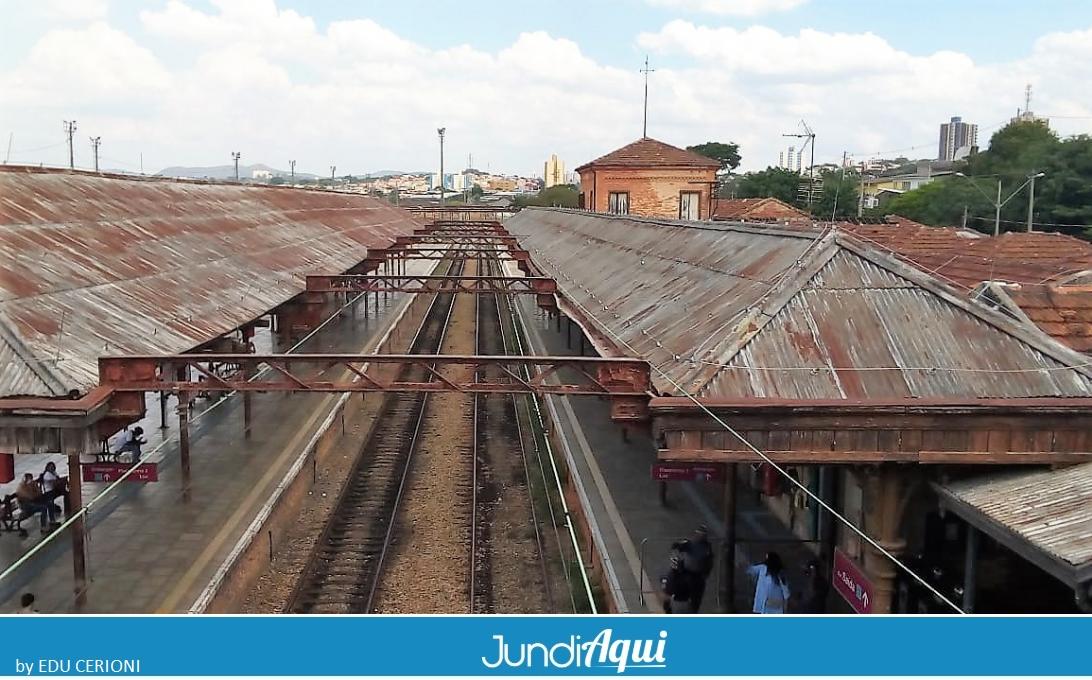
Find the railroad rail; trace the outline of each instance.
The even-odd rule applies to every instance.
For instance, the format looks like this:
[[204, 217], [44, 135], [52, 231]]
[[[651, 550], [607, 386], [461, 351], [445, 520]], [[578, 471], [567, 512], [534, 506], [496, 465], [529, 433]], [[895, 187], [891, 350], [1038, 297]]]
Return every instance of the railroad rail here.
[[[389, 395], [377, 420], [379, 424], [369, 441], [367, 451], [356, 464], [290, 601], [288, 611], [294, 613], [368, 613], [372, 611], [383, 566], [387, 558], [397, 516], [425, 417], [429, 392]], [[431, 353], [438, 351], [442, 345], [454, 304], [453, 294], [435, 298], [411, 345], [414, 350]], [[425, 377], [421, 365], [408, 365], [400, 372], [419, 381]]]
[[306, 277], [306, 288], [307, 292], [336, 293], [383, 292], [426, 293], [522, 294], [553, 295], [558, 291], [554, 279], [543, 277], [470, 276], [396, 275], [326, 275]]

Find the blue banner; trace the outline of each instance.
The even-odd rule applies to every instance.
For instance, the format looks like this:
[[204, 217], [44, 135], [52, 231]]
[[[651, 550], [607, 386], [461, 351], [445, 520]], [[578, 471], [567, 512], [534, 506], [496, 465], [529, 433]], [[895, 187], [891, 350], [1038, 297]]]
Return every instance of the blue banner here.
[[887, 617], [633, 616], [629, 617], [555, 616], [279, 616], [111, 617], [9, 616], [0, 618], [0, 675], [68, 675], [93, 674], [164, 675], [563, 675], [1059, 675], [1092, 674], [1087, 645], [1092, 636], [1092, 619], [1085, 617]]

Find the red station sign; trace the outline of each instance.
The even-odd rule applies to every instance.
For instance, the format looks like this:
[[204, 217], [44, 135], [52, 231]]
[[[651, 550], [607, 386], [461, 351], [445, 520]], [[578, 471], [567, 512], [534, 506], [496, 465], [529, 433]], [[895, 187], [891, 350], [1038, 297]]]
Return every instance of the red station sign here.
[[857, 614], [870, 614], [872, 610], [873, 592], [871, 583], [861, 568], [841, 550], [836, 548], [834, 555], [832, 574], [832, 582], [835, 589], [850, 605]]
[[685, 463], [653, 463], [651, 471], [652, 479], [659, 481], [721, 481], [724, 477], [722, 464]]
[[[85, 463], [81, 465], [83, 482], [92, 482], [107, 483], [117, 481], [132, 466], [122, 463]], [[142, 463], [124, 480], [134, 482], [158, 482], [158, 469], [156, 463]]]

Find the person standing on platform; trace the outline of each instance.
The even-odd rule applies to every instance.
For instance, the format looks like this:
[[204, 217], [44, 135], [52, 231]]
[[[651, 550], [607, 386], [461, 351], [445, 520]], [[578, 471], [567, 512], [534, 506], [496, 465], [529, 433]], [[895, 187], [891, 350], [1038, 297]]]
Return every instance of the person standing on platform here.
[[755, 581], [755, 593], [753, 605], [753, 613], [760, 614], [781, 614], [785, 613], [790, 594], [788, 586], [785, 579], [783, 565], [780, 556], [775, 552], [769, 552], [764, 561], [748, 568], [748, 573]]
[[663, 604], [664, 612], [668, 614], [683, 614], [695, 612], [692, 606], [692, 576], [683, 566], [678, 556], [672, 556], [669, 571], [660, 580], [661, 588], [663, 595]]
[[683, 567], [689, 574], [691, 578], [692, 592], [691, 603], [695, 613], [700, 612], [701, 605], [707, 580], [713, 569], [714, 561], [714, 553], [713, 548], [708, 538], [708, 527], [703, 524], [696, 529], [690, 539], [677, 542], [672, 546], [681, 556]]

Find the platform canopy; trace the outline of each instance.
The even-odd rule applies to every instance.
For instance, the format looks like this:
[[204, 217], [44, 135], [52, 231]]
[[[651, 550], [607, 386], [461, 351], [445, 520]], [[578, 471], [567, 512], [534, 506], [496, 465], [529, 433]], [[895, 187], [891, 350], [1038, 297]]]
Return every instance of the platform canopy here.
[[657, 396], [651, 404], [656, 430], [664, 435], [663, 459], [725, 462], [762, 460], [703, 409], [725, 417], [755, 447], [796, 463], [908, 462], [931, 463], [1046, 463], [1086, 459], [1092, 448], [1085, 433], [1092, 428], [1092, 376], [1085, 358], [1030, 326], [973, 301], [962, 291], [894, 256], [837, 229], [818, 232], [721, 223], [707, 225], [560, 210], [527, 209], [505, 222], [544, 273], [558, 281], [560, 306], [585, 328], [602, 353], [638, 355], [652, 363]]

